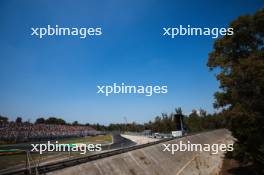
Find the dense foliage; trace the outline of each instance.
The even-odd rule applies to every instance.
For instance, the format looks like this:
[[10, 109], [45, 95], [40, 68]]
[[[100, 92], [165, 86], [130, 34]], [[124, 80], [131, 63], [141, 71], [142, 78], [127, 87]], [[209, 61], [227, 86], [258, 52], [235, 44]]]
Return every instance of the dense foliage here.
[[234, 30], [234, 36], [226, 36], [215, 41], [213, 51], [209, 54], [208, 65], [211, 70], [216, 69], [221, 71], [217, 75], [217, 81], [219, 79], [221, 91], [215, 93], [215, 107], [224, 109], [223, 115], [227, 116], [231, 121], [230, 129], [237, 140], [234, 155], [237, 159], [244, 163], [252, 163], [261, 170], [264, 175], [264, 115], [264, 114], [264, 8], [253, 15], [242, 16], [232, 22], [230, 25]]
[[[108, 125], [94, 124], [81, 124], [76, 121], [72, 123], [68, 123], [62, 119], [54, 117], [50, 117], [46, 119], [42, 117], [36, 119], [35, 124], [57, 124], [64, 125], [62, 124], [69, 125], [83, 125], [90, 126], [95, 129], [101, 131], [118, 131], [122, 132], [126, 131], [137, 132], [141, 132], [145, 130], [150, 130], [153, 132], [167, 133], [171, 133], [171, 131], [178, 130], [182, 129], [188, 132], [197, 132], [207, 130], [209, 130], [226, 127], [227, 122], [223, 116], [218, 114], [208, 114], [205, 110], [201, 109], [197, 110], [193, 110], [189, 115], [183, 114], [181, 108], [176, 108], [175, 112], [170, 114], [162, 113], [161, 116], [156, 116], [153, 120], [143, 124], [141, 124], [134, 122], [112, 123]], [[6, 117], [0, 116], [0, 122], [8, 122], [8, 118]], [[24, 123], [21, 117], [17, 117], [14, 123]], [[183, 128], [181, 128], [181, 124], [183, 124]]]
[[[228, 125], [228, 121], [223, 115], [217, 114], [208, 114], [205, 110], [201, 109], [197, 110], [193, 110], [190, 114], [182, 114], [181, 108], [177, 108], [174, 113], [169, 114], [163, 113], [159, 116], [156, 116], [153, 120], [143, 124], [139, 124], [134, 122], [130, 123], [125, 123], [127, 122], [122, 123], [110, 124], [106, 126], [98, 124], [92, 124], [94, 125], [87, 124], [98, 130], [118, 131], [125, 132], [123, 131], [141, 132], [145, 130], [150, 130], [153, 132], [167, 133], [171, 133], [171, 131], [180, 130], [182, 125], [180, 123], [182, 119], [183, 127], [182, 129], [188, 132], [196, 132], [221, 128], [227, 127], [225, 126]], [[181, 120], [178, 119], [181, 118]]]

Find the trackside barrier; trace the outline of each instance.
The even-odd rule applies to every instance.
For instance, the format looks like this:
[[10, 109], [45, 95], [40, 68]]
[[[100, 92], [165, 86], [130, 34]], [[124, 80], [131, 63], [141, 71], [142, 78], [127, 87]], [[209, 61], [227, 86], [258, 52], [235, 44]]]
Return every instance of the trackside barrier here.
[[44, 174], [53, 171], [69, 167], [96, 160], [112, 156], [120, 154], [134, 150], [143, 148], [149, 146], [172, 140], [174, 139], [170, 138], [168, 139], [164, 139], [157, 141], [144, 144], [140, 145], [133, 146], [106, 152], [93, 155], [91, 155], [84, 157], [76, 158], [68, 160], [60, 161], [61, 162], [52, 163], [36, 167], [31, 167], [31, 170], [29, 170], [25, 168], [18, 170], [11, 171], [2, 173], [2, 174], [0, 172], [0, 175], [20, 175], [34, 174], [38, 173], [39, 174]]
[[[191, 133], [193, 134], [188, 134], [184, 136], [175, 138], [168, 138], [156, 141], [143, 144], [139, 145], [132, 146], [124, 148], [114, 150], [102, 153], [87, 156], [83, 157], [75, 158], [67, 160], [52, 163], [39, 166], [33, 166], [29, 169], [23, 168], [24, 169], [15, 170], [7, 172], [0, 173], [0, 175], [27, 175], [32, 174], [30, 175], [39, 174], [44, 174], [53, 171], [77, 165], [104, 158], [120, 154], [139, 149], [150, 146], [180, 138], [194, 135], [199, 133]], [[205, 131], [203, 132], [198, 132], [201, 133], [207, 132], [209, 131]]]

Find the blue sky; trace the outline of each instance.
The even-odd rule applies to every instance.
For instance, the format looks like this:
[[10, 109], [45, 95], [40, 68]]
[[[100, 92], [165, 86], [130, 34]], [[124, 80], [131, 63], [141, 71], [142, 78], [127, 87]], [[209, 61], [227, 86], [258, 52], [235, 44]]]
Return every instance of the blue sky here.
[[[164, 112], [173, 112], [175, 107], [181, 107], [186, 114], [195, 108], [204, 108], [210, 112], [214, 111], [212, 104], [214, 100], [213, 95], [218, 89], [218, 83], [215, 79], [213, 72], [209, 72], [206, 66], [207, 56], [212, 49], [213, 39], [207, 36], [192, 37], [187, 36], [170, 39], [162, 36], [163, 32], [162, 28], [188, 24], [199, 27], [227, 27], [229, 23], [240, 15], [251, 14], [262, 7], [264, 3], [260, 0], [248, 0], [214, 1], [206, 0], [200, 1], [190, 0], [186, 1], [138, 0], [129, 1], [117, 0], [99, 1], [95, 0], [81, 1], [61, 1], [43, 0], [39, 1], [27, 0], [23, 1], [15, 0], [2, 0], [0, 4], [0, 108], [0, 114], [8, 117], [13, 120], [19, 115], [25, 120], [33, 121], [38, 117], [47, 117], [52, 116], [61, 117], [70, 122], [77, 120], [82, 123], [96, 123], [107, 124], [113, 122], [124, 122], [124, 115], [128, 121], [145, 122]], [[30, 27], [42, 27], [55, 24], [66, 27], [102, 27], [103, 35], [99, 37], [80, 39], [76, 37], [47, 37], [41, 40], [31, 35]], [[169, 92], [165, 94], [148, 97], [141, 95], [117, 95], [106, 97], [97, 93], [96, 85], [111, 84], [115, 82], [119, 84], [123, 82], [130, 85], [167, 85]]]

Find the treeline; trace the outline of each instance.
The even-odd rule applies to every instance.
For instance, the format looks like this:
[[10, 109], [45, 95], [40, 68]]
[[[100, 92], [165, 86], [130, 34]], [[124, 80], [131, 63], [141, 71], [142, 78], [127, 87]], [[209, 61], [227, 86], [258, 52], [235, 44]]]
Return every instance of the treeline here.
[[[28, 120], [29, 121], [23, 121], [22, 117], [18, 117], [14, 120], [16, 121], [9, 121], [8, 117], [2, 116], [0, 114], [0, 123], [5, 123], [12, 122], [18, 124], [24, 124], [22, 123], [27, 124], [28, 123], [35, 124], [47, 124], [64, 125], [77, 125], [84, 126], [84, 124], [81, 124], [77, 122], [79, 121], [75, 121], [71, 123], [65, 121], [64, 119], [55, 117], [50, 117], [46, 119], [42, 117], [36, 119], [35, 122], [32, 123], [32, 122]], [[88, 123], [87, 125], [89, 125]]]
[[137, 122], [128, 123], [124, 123], [110, 124], [107, 126], [98, 124], [92, 125], [96, 130], [118, 131], [122, 132], [126, 131], [137, 132], [141, 132], [145, 130], [150, 130], [154, 132], [166, 133], [170, 133], [175, 130], [180, 130], [181, 125], [180, 122], [182, 122], [184, 130], [188, 132], [197, 132], [201, 131], [210, 130], [227, 127], [229, 123], [227, 119], [224, 115], [215, 113], [216, 114], [210, 114], [206, 112], [206, 111], [202, 109], [198, 110], [194, 110], [188, 115], [183, 115], [181, 108], [176, 108], [175, 112], [170, 114], [162, 113], [161, 116], [156, 116], [153, 121], [148, 122], [143, 124], [135, 123]]
[[[220, 114], [209, 114], [203, 109], [198, 110], [194, 110], [188, 115], [184, 115], [181, 108], [176, 108], [174, 112], [169, 114], [163, 113], [159, 116], [156, 116], [153, 121], [148, 122], [143, 124], [135, 123], [137, 122], [127, 123], [112, 123], [108, 125], [94, 124], [87, 123], [85, 124], [78, 123], [78, 120], [71, 123], [67, 123], [64, 119], [54, 117], [50, 117], [46, 119], [42, 117], [36, 119], [35, 124], [51, 124], [68, 125], [89, 126], [99, 131], [118, 131], [123, 132], [127, 131], [136, 132], [141, 132], [145, 130], [150, 130], [154, 132], [166, 133], [170, 133], [175, 130], [180, 130], [182, 129], [188, 132], [196, 132], [200, 131], [216, 129], [226, 127], [228, 123], [225, 117]], [[11, 121], [18, 124], [21, 123], [31, 123], [28, 121], [23, 122], [21, 117], [17, 117], [15, 121]], [[9, 122], [7, 117], [0, 116], [0, 123]], [[183, 128], [180, 127], [183, 126]]]
[[[51, 117], [47, 119], [43, 118], [41, 118], [35, 119], [37, 120], [33, 123], [32, 124], [59, 124], [65, 125], [67, 124], [71, 124], [69, 123], [68, 123], [64, 120], [60, 118], [52, 117]], [[32, 123], [28, 120], [29, 121], [23, 121], [22, 117], [17, 117], [15, 121], [9, 121], [8, 117], [2, 116], [0, 116], [0, 123], [9, 123], [7, 122], [13, 123], [11, 122], [19, 124], [25, 123], [24, 124], [28, 123]]]

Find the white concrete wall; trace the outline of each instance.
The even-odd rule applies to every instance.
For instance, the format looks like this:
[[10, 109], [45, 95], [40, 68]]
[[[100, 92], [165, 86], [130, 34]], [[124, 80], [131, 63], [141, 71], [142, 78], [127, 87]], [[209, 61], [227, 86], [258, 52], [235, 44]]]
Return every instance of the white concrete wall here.
[[[76, 166], [67, 168], [53, 172], [49, 173], [51, 175], [121, 175], [199, 175], [211, 175], [217, 174], [220, 170], [222, 163], [224, 152], [214, 155], [209, 152], [177, 152], [173, 155], [169, 152], [163, 152], [164, 147], [160, 144], [152, 146], [137, 150], [110, 157], [105, 158], [98, 160], [86, 163]], [[191, 141], [191, 143], [198, 143], [202, 144], [206, 143], [210, 144], [217, 143], [232, 143], [233, 139], [229, 131], [222, 129], [224, 130], [217, 130], [186, 137], [174, 140], [167, 142], [172, 144], [179, 143], [180, 140], [184, 142]]]

